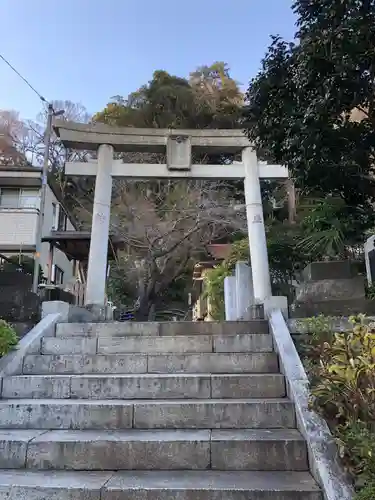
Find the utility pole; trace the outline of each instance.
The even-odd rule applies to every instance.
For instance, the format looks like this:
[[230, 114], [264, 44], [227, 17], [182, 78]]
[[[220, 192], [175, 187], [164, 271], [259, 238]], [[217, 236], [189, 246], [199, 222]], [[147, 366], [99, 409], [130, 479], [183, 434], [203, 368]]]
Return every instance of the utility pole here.
[[46, 129], [44, 139], [45, 148], [44, 151], [41, 191], [39, 213], [37, 222], [36, 243], [36, 252], [34, 260], [33, 284], [32, 291], [36, 294], [38, 291], [39, 279], [40, 259], [42, 247], [43, 228], [46, 197], [48, 181], [49, 153], [52, 130], [52, 121], [54, 116], [62, 115], [65, 112], [62, 110], [55, 112], [51, 103], [48, 103], [48, 112]]

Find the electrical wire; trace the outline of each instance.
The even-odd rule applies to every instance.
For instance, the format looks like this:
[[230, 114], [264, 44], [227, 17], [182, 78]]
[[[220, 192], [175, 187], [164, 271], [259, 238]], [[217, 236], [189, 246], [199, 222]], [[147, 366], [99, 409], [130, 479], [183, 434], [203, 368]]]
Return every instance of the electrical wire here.
[[31, 84], [6, 58], [1, 54], [0, 55], [0, 59], [1, 59], [18, 75], [28, 86], [39, 98], [43, 103], [47, 103], [48, 105], [48, 101], [34, 88]]

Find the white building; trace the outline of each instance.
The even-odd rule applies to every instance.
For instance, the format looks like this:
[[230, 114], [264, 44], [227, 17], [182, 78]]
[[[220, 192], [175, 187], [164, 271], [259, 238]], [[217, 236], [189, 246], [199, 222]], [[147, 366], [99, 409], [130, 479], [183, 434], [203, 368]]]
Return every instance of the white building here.
[[[39, 212], [42, 172], [40, 168], [28, 166], [0, 165], [0, 255], [7, 257], [18, 255], [26, 255], [33, 257], [36, 250], [36, 241], [37, 221]], [[72, 281], [78, 271], [77, 261], [68, 258], [64, 252], [45, 241], [42, 246], [40, 262], [45, 278], [50, 274], [52, 283], [62, 285]], [[52, 184], [47, 187], [43, 233], [46, 238], [55, 232], [75, 231], [74, 225], [56, 196]]]

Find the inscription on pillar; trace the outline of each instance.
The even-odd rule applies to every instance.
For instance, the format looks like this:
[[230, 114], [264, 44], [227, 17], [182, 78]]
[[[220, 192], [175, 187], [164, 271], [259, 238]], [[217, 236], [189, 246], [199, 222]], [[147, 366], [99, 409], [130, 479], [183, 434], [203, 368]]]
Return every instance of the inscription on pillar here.
[[168, 170], [182, 170], [186, 171], [191, 169], [191, 140], [189, 136], [177, 135], [170, 135], [167, 139], [167, 166]]

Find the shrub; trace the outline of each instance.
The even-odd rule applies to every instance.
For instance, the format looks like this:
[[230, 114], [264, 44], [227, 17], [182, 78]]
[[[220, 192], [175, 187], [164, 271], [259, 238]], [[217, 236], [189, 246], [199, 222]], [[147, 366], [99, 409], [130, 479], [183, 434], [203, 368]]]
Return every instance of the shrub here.
[[353, 328], [350, 332], [335, 333], [332, 342], [324, 342], [321, 351], [318, 379], [312, 382], [312, 393], [314, 397], [313, 405], [331, 422], [336, 425], [343, 425], [374, 421], [375, 415], [375, 324], [365, 325], [363, 316], [352, 320]]
[[358, 421], [356, 423], [336, 429], [340, 457], [343, 459], [348, 471], [356, 480], [357, 487], [362, 486], [375, 478], [375, 434], [366, 423]]
[[325, 342], [331, 343], [334, 335], [333, 326], [332, 328], [334, 318], [321, 315], [302, 319], [297, 322], [297, 325], [300, 330], [301, 338], [297, 340], [297, 348], [302, 358], [303, 363], [311, 379], [315, 376], [315, 372], [319, 370], [319, 365], [323, 348]]
[[214, 320], [218, 320], [220, 321], [225, 320], [224, 286], [224, 279], [232, 274], [230, 270], [224, 262], [207, 272], [205, 280], [205, 288], [204, 297], [209, 298], [211, 307], [211, 314]]
[[360, 492], [356, 495], [354, 500], [374, 500], [375, 498], [375, 482], [365, 486]]
[[3, 319], [0, 319], [0, 356], [4, 356], [14, 349], [18, 342], [18, 337], [13, 327]]

